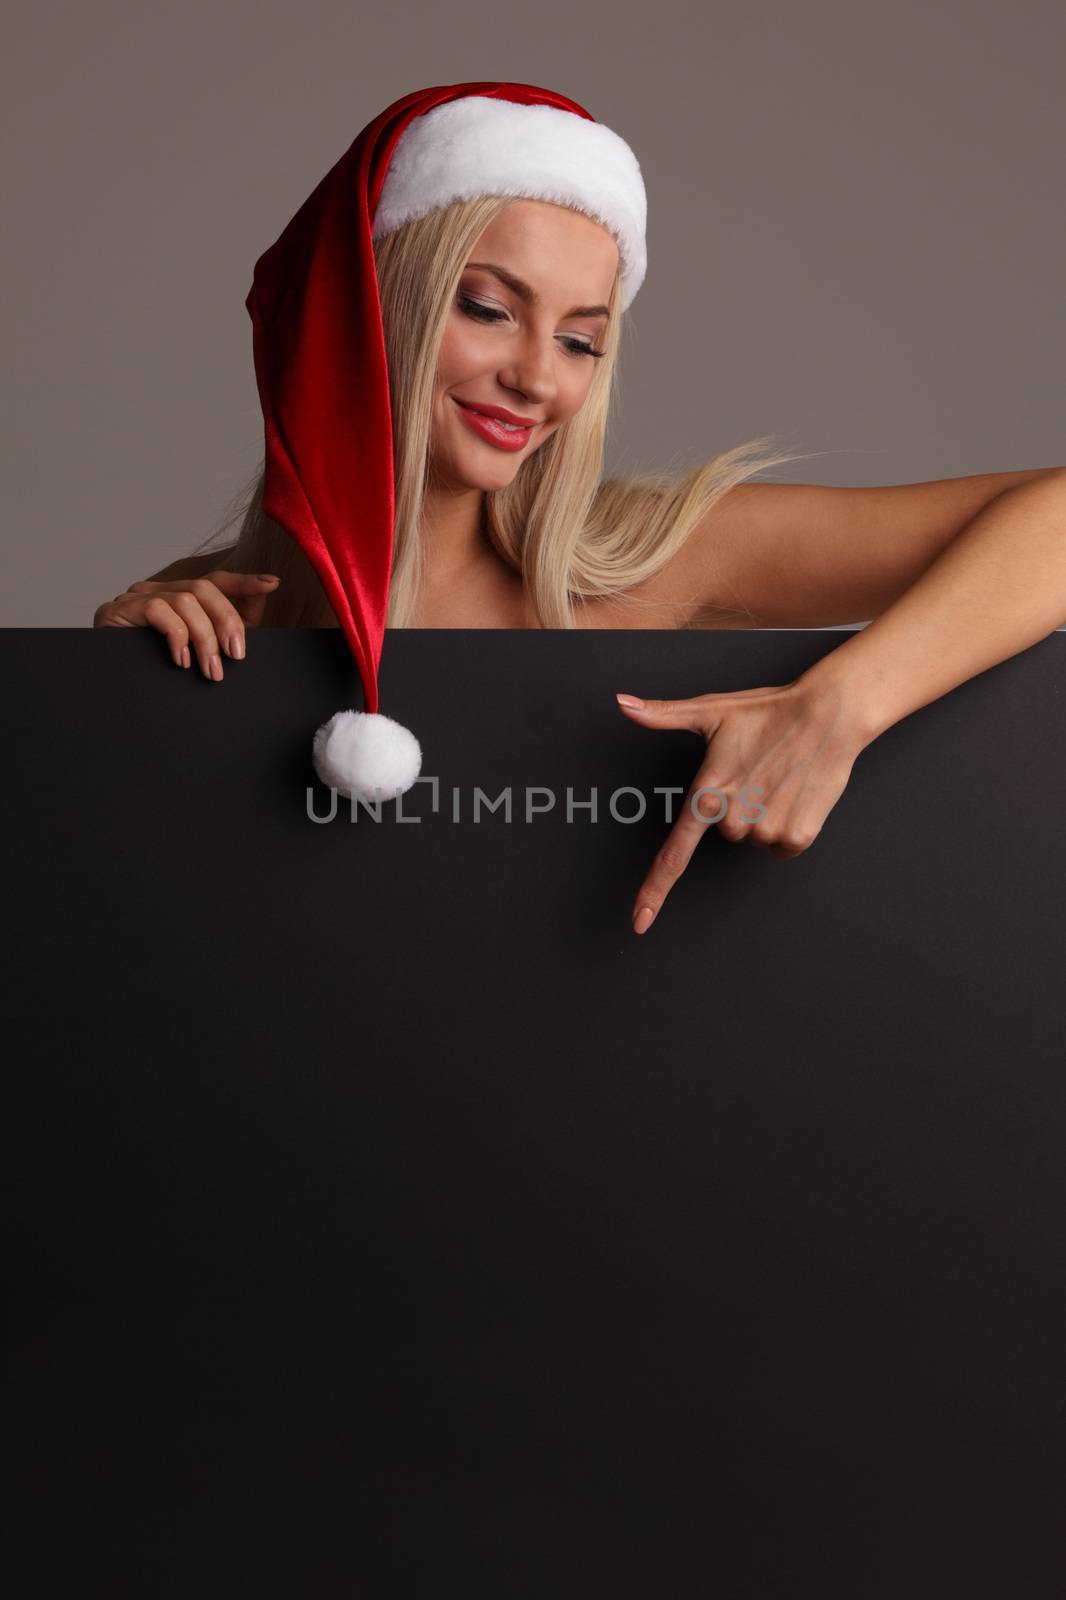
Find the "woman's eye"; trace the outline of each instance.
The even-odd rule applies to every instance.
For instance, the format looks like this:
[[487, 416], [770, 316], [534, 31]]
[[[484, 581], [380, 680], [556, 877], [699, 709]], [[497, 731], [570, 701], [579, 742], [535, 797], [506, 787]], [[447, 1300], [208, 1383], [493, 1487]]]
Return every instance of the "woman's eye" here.
[[467, 314], [479, 320], [496, 321], [503, 319], [506, 314], [501, 311], [488, 307], [464, 295], [460, 295], [458, 299], [461, 307]]
[[[457, 300], [462, 311], [473, 319], [485, 322], [495, 322], [506, 319], [506, 312], [489, 307], [463, 294], [459, 294]], [[601, 357], [605, 352], [594, 350], [590, 344], [580, 340], [564, 337], [561, 342], [568, 353], [578, 357], [584, 356]]]

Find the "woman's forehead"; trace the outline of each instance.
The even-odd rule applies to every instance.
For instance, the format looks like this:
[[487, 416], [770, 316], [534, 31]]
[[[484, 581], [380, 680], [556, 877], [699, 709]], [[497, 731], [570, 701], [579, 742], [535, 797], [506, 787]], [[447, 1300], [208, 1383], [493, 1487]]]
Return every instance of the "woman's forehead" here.
[[591, 254], [597, 250], [606, 257], [617, 256], [617, 243], [608, 228], [584, 212], [568, 206], [547, 201], [524, 199], [513, 199], [487, 226], [479, 237], [478, 244], [486, 240], [505, 240], [519, 247], [525, 242], [542, 242], [547, 239], [563, 242]]
[[487, 262], [498, 264], [546, 297], [561, 294], [606, 301], [619, 266], [618, 244], [610, 231], [590, 217], [569, 208], [539, 201], [518, 201], [507, 207], [480, 235], [470, 253], [468, 264]]

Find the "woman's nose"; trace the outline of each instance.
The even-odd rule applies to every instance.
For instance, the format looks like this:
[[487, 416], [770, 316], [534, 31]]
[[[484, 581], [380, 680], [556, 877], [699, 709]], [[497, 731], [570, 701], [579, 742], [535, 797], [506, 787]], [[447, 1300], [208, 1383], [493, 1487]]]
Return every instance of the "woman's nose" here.
[[556, 393], [554, 338], [527, 338], [509, 364], [499, 373], [501, 384], [520, 393], [531, 402], [543, 405], [549, 403]]

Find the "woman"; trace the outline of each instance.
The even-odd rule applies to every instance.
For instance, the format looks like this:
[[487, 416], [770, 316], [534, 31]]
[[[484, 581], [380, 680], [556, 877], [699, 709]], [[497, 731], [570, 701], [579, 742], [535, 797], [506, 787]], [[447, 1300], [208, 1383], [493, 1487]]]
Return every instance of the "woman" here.
[[[390, 627], [817, 627], [871, 620], [793, 683], [671, 702], [618, 699], [625, 713], [645, 727], [688, 728], [704, 737], [707, 750], [675, 824], [635, 899], [633, 927], [646, 932], [708, 825], [789, 858], [809, 847], [842, 792], [859, 751], [899, 718], [1056, 629], [1066, 617], [1066, 470], [1035, 469], [865, 490], [751, 481], [757, 472], [797, 456], [758, 439], [716, 457], [673, 482], [664, 474], [601, 481], [602, 454], [625, 307], [634, 292], [632, 232], [602, 223], [594, 173], [578, 204], [547, 198], [548, 185], [453, 200], [374, 236], [373, 255], [388, 376], [395, 499], [386, 619]], [[176, 562], [97, 609], [94, 626], [152, 626], [165, 635], [174, 661], [222, 682], [222, 656], [243, 659], [248, 626], [341, 626], [322, 577], [334, 571], [264, 510], [267, 464], [244, 504], [237, 540]], [[514, 85], [461, 85], [430, 92], [449, 103], [513, 92]], [[516, 86], [568, 113], [589, 114], [550, 92]]]

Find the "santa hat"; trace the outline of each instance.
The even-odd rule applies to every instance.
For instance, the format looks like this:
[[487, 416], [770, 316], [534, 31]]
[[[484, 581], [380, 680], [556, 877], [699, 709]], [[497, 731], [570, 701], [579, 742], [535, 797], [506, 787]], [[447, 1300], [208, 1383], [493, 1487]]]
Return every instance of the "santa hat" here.
[[629, 306], [646, 273], [646, 197], [639, 166], [628, 144], [577, 103], [553, 91], [519, 83], [476, 82], [426, 88], [398, 99], [366, 126], [256, 263], [246, 305], [252, 320], [255, 373], [264, 417], [265, 475], [262, 510], [296, 540], [317, 574], [347, 641], [362, 680], [364, 709], [337, 712], [314, 735], [312, 759], [318, 777], [341, 793], [369, 801], [394, 798], [411, 787], [420, 773], [422, 752], [412, 732], [378, 711], [378, 671], [386, 619], [394, 540], [394, 455], [385, 341], [372, 240], [455, 200], [494, 195], [541, 199], [576, 208], [608, 228], [619, 244], [621, 309]]

